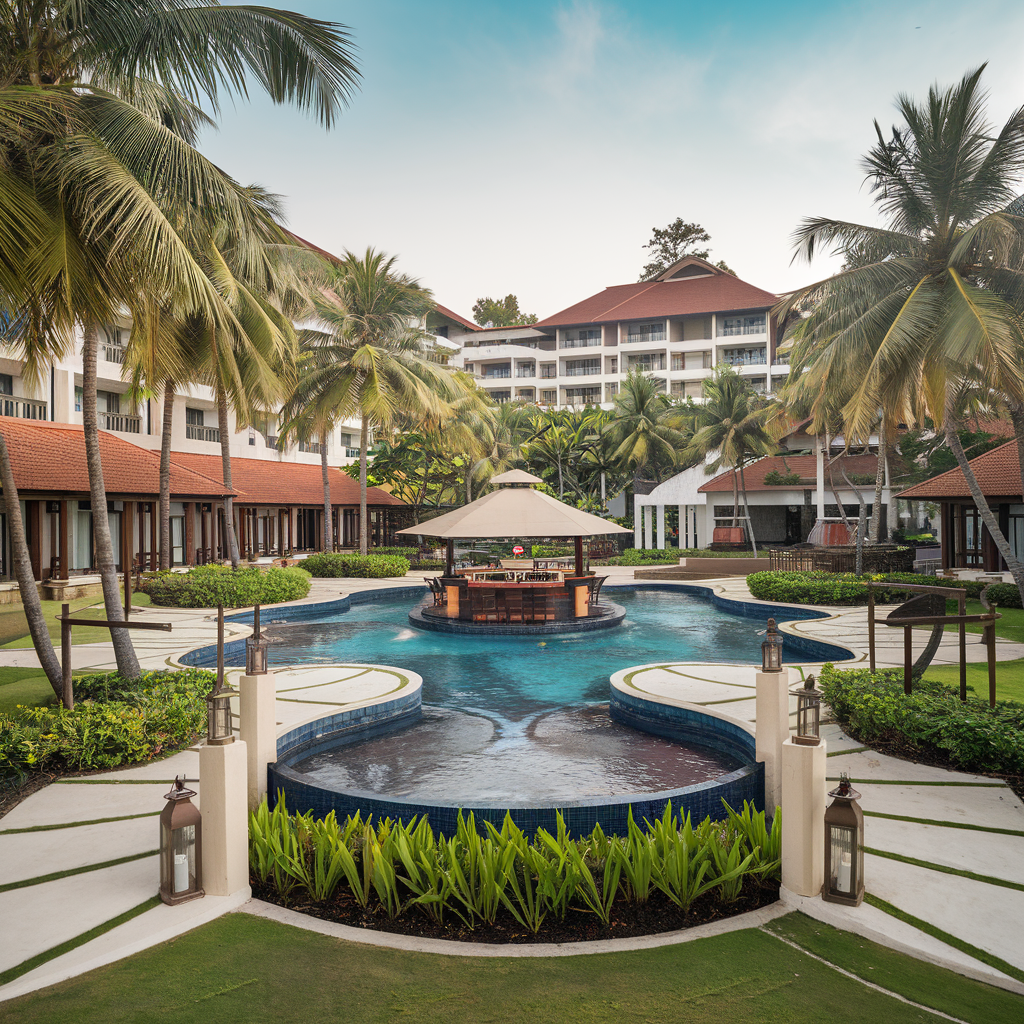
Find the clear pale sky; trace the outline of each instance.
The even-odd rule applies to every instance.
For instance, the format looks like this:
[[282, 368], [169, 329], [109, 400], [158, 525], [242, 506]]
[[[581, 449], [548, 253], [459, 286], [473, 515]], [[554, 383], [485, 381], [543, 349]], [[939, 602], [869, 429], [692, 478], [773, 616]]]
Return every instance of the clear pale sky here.
[[257, 182], [284, 196], [290, 228], [329, 251], [375, 247], [399, 256], [399, 267], [432, 288], [438, 301], [468, 317], [476, 297], [517, 292], [522, 310], [546, 317], [605, 286], [638, 279], [651, 229], [680, 217], [703, 224], [712, 236], [712, 259], [724, 258], [746, 281], [779, 292], [828, 275], [836, 260], [790, 265], [790, 233], [804, 215], [826, 215], [869, 222], [875, 220], [859, 161], [873, 141], [872, 119], [891, 127], [898, 92], [923, 97], [932, 82], [948, 85], [985, 60], [990, 116], [1001, 124], [1024, 99], [1024, 3], [998, 0], [911, 2], [656, 2], [613, 3], [469, 0], [357, 0], [345, 3], [283, 0], [280, 5], [351, 27], [364, 79], [351, 107], [329, 133], [291, 107], [275, 107], [260, 96], [222, 109], [218, 131], [204, 135], [202, 150], [242, 182]]

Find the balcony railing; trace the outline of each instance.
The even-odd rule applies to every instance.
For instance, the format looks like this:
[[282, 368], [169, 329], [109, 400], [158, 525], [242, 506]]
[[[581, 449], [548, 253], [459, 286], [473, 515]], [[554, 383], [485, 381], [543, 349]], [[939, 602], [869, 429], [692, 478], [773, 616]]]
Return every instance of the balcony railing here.
[[279, 437], [275, 435], [263, 434], [267, 448], [277, 449]]
[[360, 458], [360, 448], [346, 447], [345, 450], [345, 458]]
[[516, 378], [536, 378], [536, 371], [532, 368], [518, 368], [516, 372]]
[[562, 349], [569, 349], [593, 347], [600, 347], [602, 343], [600, 338], [594, 338], [592, 339], [564, 339], [559, 346]]
[[198, 440], [219, 443], [220, 439], [220, 433], [219, 428], [200, 424], [186, 423], [186, 438], [192, 440]]
[[318, 442], [310, 442], [299, 440], [297, 446], [297, 451], [302, 452], [316, 454], [321, 454], [321, 444]]
[[748, 354], [729, 356], [722, 356], [719, 362], [734, 366], [759, 365], [766, 365], [766, 359], [764, 351], [753, 351]]
[[540, 376], [541, 379], [555, 379], [557, 376], [557, 370], [553, 369], [542, 369]]
[[485, 371], [482, 376], [484, 380], [495, 379], [504, 379], [512, 377], [510, 367], [501, 369]]
[[564, 373], [565, 376], [592, 376], [601, 374], [600, 364], [592, 364], [594, 365], [572, 366], [566, 366]]
[[666, 341], [666, 334], [664, 330], [659, 331], [638, 333], [629, 333], [624, 340], [628, 343], [637, 343], [660, 342]]
[[123, 364], [125, 351], [124, 347], [120, 345], [110, 344], [104, 343], [103, 350], [104, 359], [108, 362], [119, 364]]
[[105, 413], [101, 412], [98, 414], [100, 428], [111, 432], [132, 433], [141, 433], [141, 417], [136, 415], [129, 415], [117, 413]]
[[629, 362], [629, 370], [638, 370], [645, 373], [662, 370], [666, 369], [664, 360], [656, 361], [648, 361], [637, 360]]
[[47, 420], [47, 403], [8, 396], [1, 396], [0, 401], [0, 414], [7, 417], [43, 420]]

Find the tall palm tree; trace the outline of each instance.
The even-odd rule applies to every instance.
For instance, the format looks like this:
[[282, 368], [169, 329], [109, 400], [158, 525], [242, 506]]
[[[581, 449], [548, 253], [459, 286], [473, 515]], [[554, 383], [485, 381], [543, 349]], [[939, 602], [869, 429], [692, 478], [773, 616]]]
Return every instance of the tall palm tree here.
[[739, 522], [739, 491], [742, 495], [747, 519], [747, 530], [756, 553], [756, 543], [750, 522], [744, 471], [745, 465], [753, 459], [770, 454], [775, 450], [775, 444], [766, 426], [772, 414], [772, 406], [760, 400], [746, 381], [728, 365], [721, 365], [702, 384], [703, 402], [694, 412], [694, 432], [687, 448], [687, 455], [695, 462], [716, 455], [705, 467], [709, 476], [723, 468], [732, 469], [733, 495], [733, 527]]
[[634, 493], [645, 478], [658, 478], [663, 470], [677, 467], [689, 441], [685, 413], [672, 403], [661, 389], [662, 381], [637, 369], [629, 372], [614, 400], [613, 418], [606, 430], [606, 437], [612, 448], [612, 457], [624, 471], [631, 473]]
[[846, 374], [859, 383], [841, 411], [846, 431], [863, 436], [882, 409], [889, 435], [898, 424], [923, 424], [928, 416], [942, 429], [972, 492], [981, 517], [1024, 594], [1024, 566], [1014, 555], [975, 478], [959, 440], [959, 396], [979, 385], [992, 389], [1011, 404], [1024, 404], [1024, 218], [1012, 207], [1024, 169], [1024, 108], [1017, 109], [998, 131], [986, 121], [980, 67], [946, 90], [933, 85], [924, 104], [902, 94], [896, 103], [903, 122], [887, 138], [876, 121], [877, 140], [863, 164], [885, 224], [881, 228], [825, 218], [806, 219], [795, 234], [796, 255], [810, 260], [821, 247], [858, 254], [850, 268], [783, 298], [775, 313], [785, 316], [800, 303], [813, 306], [794, 352], [793, 373], [806, 366], [823, 381]]
[[[357, 80], [344, 31], [327, 23], [264, 8], [198, 6], [188, 0], [97, 0], [88, 4], [59, 4], [22, 0], [0, 10], [0, 145], [5, 171], [0, 190], [0, 282], [15, 324], [46, 325], [41, 332], [22, 332], [30, 364], [67, 345], [77, 323], [83, 336], [83, 421], [94, 521], [94, 545], [109, 620], [123, 619], [107, 516], [96, 412], [97, 329], [150, 284], [160, 293], [173, 293], [182, 310], [214, 320], [232, 320], [193, 255], [196, 227], [203, 233], [212, 216], [243, 232], [263, 215], [256, 203], [194, 149], [197, 127], [206, 120], [196, 103], [205, 99], [216, 109], [221, 93], [245, 93], [248, 81], [256, 81], [278, 102], [293, 102], [330, 126]], [[112, 640], [120, 672], [138, 676], [138, 662], [126, 630], [113, 629]], [[33, 234], [39, 243], [32, 249], [11, 247]]]
[[369, 248], [362, 257], [347, 251], [337, 265], [326, 269], [330, 279], [311, 303], [320, 328], [301, 331], [301, 341], [310, 353], [310, 366], [298, 381], [282, 413], [292, 423], [310, 408], [318, 408], [340, 419], [357, 416], [360, 423], [360, 550], [368, 553], [367, 466], [370, 430], [389, 428], [399, 417], [412, 415], [433, 426], [443, 421], [450, 414], [451, 404], [466, 390], [465, 379], [430, 358], [425, 344], [432, 337], [416, 327], [432, 304], [429, 292], [412, 279], [395, 271], [395, 258]]

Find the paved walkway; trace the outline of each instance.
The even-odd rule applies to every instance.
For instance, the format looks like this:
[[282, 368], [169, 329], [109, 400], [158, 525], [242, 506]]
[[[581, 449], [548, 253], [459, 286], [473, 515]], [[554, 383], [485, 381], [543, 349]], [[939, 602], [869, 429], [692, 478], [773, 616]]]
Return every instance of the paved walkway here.
[[[0, 820], [0, 920], [26, 924], [0, 930], [0, 976], [38, 957], [39, 965], [0, 989], [0, 1000], [68, 977], [166, 939], [236, 907], [241, 900], [208, 897], [173, 909], [154, 902], [158, 880], [156, 818], [164, 804], [162, 797], [176, 774], [184, 774], [201, 795], [196, 748], [142, 768], [62, 781], [37, 792]], [[1018, 967], [1024, 968], [1024, 946], [1012, 930], [1024, 911], [1024, 810], [1008, 788], [999, 783], [898, 761], [867, 751], [843, 753], [857, 746], [830, 727], [830, 776], [846, 769], [863, 793], [868, 847], [866, 870], [870, 891], [884, 901]], [[396, 686], [395, 676], [382, 666], [319, 666], [278, 672], [278, 723], [283, 726], [376, 700]], [[643, 680], [650, 692], [710, 705], [744, 720], [754, 720], [753, 667], [718, 665], [678, 665]], [[815, 900], [808, 913], [837, 916], [839, 925], [903, 944], [919, 955], [960, 964], [964, 972], [992, 972], [989, 966], [872, 907], [838, 908]], [[143, 668], [162, 668], [185, 649], [216, 642], [216, 619], [207, 611], [145, 608], [139, 618], [173, 622], [172, 634], [141, 632], [134, 636]], [[794, 622], [792, 631], [853, 647], [855, 660], [865, 659], [866, 623], [864, 609], [844, 609], [826, 619]], [[324, 602], [355, 591], [413, 585], [410, 577], [400, 580], [317, 580], [304, 604]], [[74, 668], [114, 668], [109, 643], [74, 647]], [[902, 632], [879, 630], [880, 663], [902, 664]], [[724, 595], [750, 601], [743, 579], [708, 582]], [[0, 665], [36, 665], [32, 650], [0, 651]], [[1000, 659], [1024, 657], [1024, 645], [999, 643]], [[607, 585], [633, 581], [632, 568], [612, 568]], [[227, 639], [248, 635], [249, 627], [227, 622]], [[939, 660], [956, 661], [955, 638], [940, 650]], [[967, 654], [974, 661], [984, 656], [973, 636]], [[893, 855], [924, 861], [924, 866], [891, 859]], [[971, 878], [944, 873], [943, 868], [985, 877]]]

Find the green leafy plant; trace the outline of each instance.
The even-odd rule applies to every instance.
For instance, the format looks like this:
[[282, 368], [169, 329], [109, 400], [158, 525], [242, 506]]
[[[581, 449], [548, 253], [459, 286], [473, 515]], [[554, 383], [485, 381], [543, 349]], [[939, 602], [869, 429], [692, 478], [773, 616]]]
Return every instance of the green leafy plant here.
[[[747, 585], [751, 595], [760, 600], [800, 604], [844, 605], [867, 604], [868, 598], [867, 582], [922, 585], [965, 589], [969, 598], [977, 598], [986, 585], [974, 581], [948, 580], [942, 577], [928, 576], [912, 573], [883, 573], [858, 575], [851, 573], [832, 573], [821, 571], [763, 571], [747, 575]], [[875, 589], [875, 600], [880, 603], [896, 603], [909, 599], [911, 593], [894, 587]]]
[[247, 607], [256, 604], [268, 605], [301, 599], [308, 594], [310, 587], [309, 573], [298, 567], [285, 568], [248, 566], [237, 569], [220, 565], [207, 565], [193, 568], [184, 573], [170, 572], [161, 573], [145, 581], [144, 588], [154, 605], [182, 607], [214, 607], [221, 604], [227, 607]]
[[328, 552], [311, 555], [303, 561], [303, 567], [310, 575], [320, 578], [378, 578], [403, 577], [408, 573], [410, 566], [408, 559], [402, 556], [389, 554], [370, 554], [365, 556], [350, 554]]

